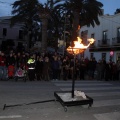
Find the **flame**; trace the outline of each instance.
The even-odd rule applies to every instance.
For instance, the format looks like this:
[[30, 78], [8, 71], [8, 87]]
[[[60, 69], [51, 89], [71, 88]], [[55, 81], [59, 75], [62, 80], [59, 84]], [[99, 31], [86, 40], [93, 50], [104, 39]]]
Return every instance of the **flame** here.
[[87, 40], [91, 43], [89, 44], [92, 44], [96, 41], [92, 38], [91, 38]]
[[77, 54], [81, 53], [91, 45], [89, 44], [93, 44], [95, 40], [92, 38], [88, 39], [89, 43], [88, 45], [84, 45], [82, 42], [82, 39], [79, 37], [77, 37], [78, 41], [74, 41], [74, 45], [76, 46], [72, 47], [70, 45], [67, 49], [68, 52], [71, 53]]

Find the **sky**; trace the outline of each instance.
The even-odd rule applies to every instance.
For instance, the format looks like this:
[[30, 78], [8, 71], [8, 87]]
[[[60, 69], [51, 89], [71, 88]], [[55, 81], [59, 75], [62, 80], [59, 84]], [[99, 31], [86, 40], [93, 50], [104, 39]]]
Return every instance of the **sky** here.
[[[96, 0], [102, 3], [103, 4], [103, 8], [101, 9], [104, 9], [104, 14], [106, 14], [113, 15], [117, 8], [120, 8], [120, 0]], [[15, 2], [17, 0], [0, 0], [0, 17], [3, 16], [10, 16], [11, 14], [12, 8], [11, 4]], [[38, 0], [42, 3], [43, 3], [47, 1], [48, 0]]]

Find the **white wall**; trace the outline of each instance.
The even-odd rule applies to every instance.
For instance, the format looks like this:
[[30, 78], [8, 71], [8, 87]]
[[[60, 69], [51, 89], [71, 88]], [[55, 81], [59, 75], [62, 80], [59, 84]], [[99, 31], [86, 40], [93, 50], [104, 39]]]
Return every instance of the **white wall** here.
[[[117, 37], [117, 28], [120, 27], [120, 14], [115, 14], [117, 15], [104, 15], [99, 17], [100, 25], [97, 26], [97, 25], [93, 28], [91, 25], [90, 27], [84, 26], [80, 29], [80, 32], [88, 30], [88, 38], [89, 38], [92, 36], [90, 35], [94, 33], [95, 37], [95, 46], [98, 47], [98, 40], [102, 40], [102, 37], [103, 31], [108, 31], [107, 34], [109, 40], [110, 38], [110, 45], [112, 45], [112, 38]], [[106, 61], [109, 61], [110, 55], [110, 51], [104, 51], [98, 52], [99, 51], [95, 52], [91, 52], [94, 53], [94, 56], [96, 59], [97, 60], [101, 59], [102, 55], [102, 53], [106, 53]], [[116, 62], [116, 54], [119, 53], [120, 53], [120, 51], [114, 51], [113, 61]], [[89, 50], [90, 49], [86, 50], [84, 56], [90, 58], [90, 54]]]
[[[10, 20], [8, 20], [12, 17], [9, 16], [5, 17], [0, 17], [0, 45], [3, 39], [5, 40], [8, 39], [13, 39], [15, 42], [16, 45], [18, 41], [17, 41], [19, 38], [19, 30], [21, 29], [22, 25], [23, 24], [15, 24], [15, 26], [11, 27], [10, 26]], [[4, 38], [3, 33], [3, 28], [6, 28], [7, 30], [7, 34]]]

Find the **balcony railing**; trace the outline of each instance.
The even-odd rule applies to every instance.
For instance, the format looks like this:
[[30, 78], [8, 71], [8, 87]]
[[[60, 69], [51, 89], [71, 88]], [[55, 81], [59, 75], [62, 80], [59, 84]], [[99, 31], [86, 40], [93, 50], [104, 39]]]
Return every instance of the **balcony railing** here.
[[116, 38], [112, 38], [112, 45], [120, 45], [120, 37], [114, 37]]
[[105, 40], [101, 39], [103, 40], [98, 40], [98, 47], [109, 47], [110, 45], [110, 39], [103, 39]]

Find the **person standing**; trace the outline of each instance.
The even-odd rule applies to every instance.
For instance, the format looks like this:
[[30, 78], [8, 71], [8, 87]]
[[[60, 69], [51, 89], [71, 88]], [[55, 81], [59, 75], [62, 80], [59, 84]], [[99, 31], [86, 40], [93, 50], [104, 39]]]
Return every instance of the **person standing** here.
[[88, 65], [89, 77], [89, 79], [93, 80], [94, 78], [94, 73], [96, 69], [97, 60], [96, 62], [95, 58], [93, 58], [89, 61]]
[[46, 82], [47, 81], [50, 79], [49, 74], [50, 68], [50, 64], [49, 57], [46, 56], [43, 63], [43, 78]]
[[86, 66], [84, 58], [82, 58], [80, 62], [79, 71], [80, 69], [80, 80], [84, 80], [85, 78], [85, 74]]
[[35, 60], [32, 54], [28, 60], [27, 65], [28, 63], [28, 76], [30, 81], [34, 81], [35, 79]]
[[54, 56], [53, 58], [52, 65], [53, 76], [53, 80], [57, 80], [58, 79], [58, 75], [59, 63], [57, 57], [58, 56]]
[[15, 66], [15, 62], [16, 62], [14, 57], [13, 54], [14, 53], [10, 53], [8, 57], [6, 59], [6, 65], [8, 66], [12, 65]]
[[3, 74], [0, 75], [0, 78], [1, 80], [6, 79], [7, 74], [6, 61], [6, 57], [4, 53], [5, 52], [1, 52], [0, 59], [0, 69], [2, 70]]
[[101, 80], [102, 76], [102, 62], [103, 61], [99, 60], [96, 65], [97, 76], [97, 80]]
[[20, 66], [22, 58], [20, 57], [22, 57], [20, 52], [18, 52], [16, 58], [16, 64], [17, 70]]
[[112, 80], [117, 80], [118, 79], [117, 76], [117, 65], [114, 61], [112, 64], [112, 69], [111, 67], [112, 71]]
[[118, 60], [116, 64], [117, 66], [117, 79], [120, 80], [120, 61]]
[[111, 80], [110, 79], [111, 73], [110, 70], [111, 72], [111, 67], [109, 62], [106, 62], [105, 67], [105, 81]]
[[61, 79], [62, 67], [62, 61], [60, 55], [58, 58], [59, 67], [58, 72], [58, 79], [60, 80]]
[[69, 70], [70, 65], [68, 60], [65, 58], [64, 58], [62, 62], [63, 74], [63, 80], [68, 80]]
[[42, 80], [43, 76], [42, 77], [43, 71], [43, 60], [42, 56], [37, 56], [37, 58], [35, 68], [36, 76], [37, 80]]

